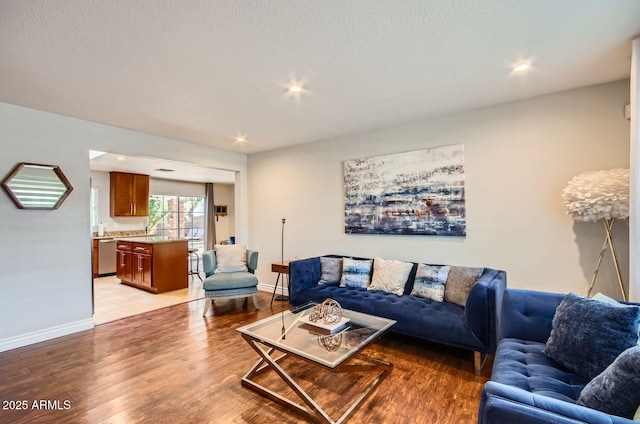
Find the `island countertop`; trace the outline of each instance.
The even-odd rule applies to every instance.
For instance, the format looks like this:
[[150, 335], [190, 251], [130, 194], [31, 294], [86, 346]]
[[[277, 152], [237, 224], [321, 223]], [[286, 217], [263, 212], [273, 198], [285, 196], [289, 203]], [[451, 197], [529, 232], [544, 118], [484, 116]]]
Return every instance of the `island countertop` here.
[[187, 242], [189, 241], [185, 238], [171, 238], [164, 236], [155, 236], [137, 237], [118, 237], [113, 240], [119, 241], [137, 243], [157, 244], [162, 243]]

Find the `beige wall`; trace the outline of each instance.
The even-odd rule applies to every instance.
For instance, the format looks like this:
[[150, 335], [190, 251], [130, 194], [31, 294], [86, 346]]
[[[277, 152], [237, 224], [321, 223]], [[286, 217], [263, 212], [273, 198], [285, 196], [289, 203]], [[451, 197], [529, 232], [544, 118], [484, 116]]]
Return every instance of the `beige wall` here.
[[[587, 171], [629, 166], [629, 122], [623, 118], [623, 106], [629, 102], [629, 82], [625, 80], [457, 114], [249, 156], [249, 245], [261, 252], [258, 276], [262, 284], [273, 284], [276, 276], [270, 273], [269, 262], [280, 259], [280, 236], [281, 218], [287, 218], [285, 234], [285, 257], [291, 259], [330, 253], [452, 264], [492, 267], [508, 271], [508, 286], [558, 292], [574, 291], [585, 295], [605, 233], [598, 224], [576, 223], [566, 214], [561, 199], [561, 191], [574, 175]], [[463, 142], [465, 149], [467, 228], [466, 238], [374, 235], [346, 235], [344, 229], [342, 162], [349, 159], [441, 146]], [[623, 222], [614, 229], [624, 274], [628, 274], [628, 224]], [[609, 259], [605, 260], [597, 290], [616, 296], [615, 278]]]

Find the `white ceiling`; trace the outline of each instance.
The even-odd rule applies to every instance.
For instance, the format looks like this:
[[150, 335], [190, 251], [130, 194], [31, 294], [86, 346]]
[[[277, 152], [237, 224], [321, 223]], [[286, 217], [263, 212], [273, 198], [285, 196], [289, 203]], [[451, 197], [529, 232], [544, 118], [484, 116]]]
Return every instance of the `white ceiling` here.
[[[640, 32], [640, 1], [636, 0], [261, 0], [55, 0], [1, 0], [0, 5], [0, 101], [248, 154], [450, 113], [629, 77], [631, 40]], [[533, 70], [524, 76], [509, 75], [510, 66], [522, 59], [532, 60]], [[306, 90], [299, 96], [287, 95], [285, 88], [292, 81], [302, 81]], [[250, 141], [244, 145], [234, 144], [234, 137], [243, 134]]]
[[210, 182], [226, 184], [235, 184], [235, 172], [228, 171], [204, 167], [193, 164], [154, 158], [126, 156], [112, 153], [96, 152], [91, 151], [90, 154], [91, 159], [89, 168], [93, 171], [104, 171], [108, 172], [113, 171], [136, 173], [148, 175], [154, 178], [203, 183]]

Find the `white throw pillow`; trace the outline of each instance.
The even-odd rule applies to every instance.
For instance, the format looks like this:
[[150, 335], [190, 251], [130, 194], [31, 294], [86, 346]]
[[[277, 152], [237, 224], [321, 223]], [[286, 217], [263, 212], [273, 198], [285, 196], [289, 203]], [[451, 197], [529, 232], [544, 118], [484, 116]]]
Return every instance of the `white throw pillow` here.
[[399, 295], [403, 294], [405, 285], [414, 264], [397, 260], [388, 260], [376, 257], [373, 264], [373, 274], [372, 281], [367, 290], [378, 290]]
[[244, 271], [248, 271], [246, 259], [246, 249], [244, 245], [215, 245], [216, 257], [216, 267], [213, 273], [223, 273]]

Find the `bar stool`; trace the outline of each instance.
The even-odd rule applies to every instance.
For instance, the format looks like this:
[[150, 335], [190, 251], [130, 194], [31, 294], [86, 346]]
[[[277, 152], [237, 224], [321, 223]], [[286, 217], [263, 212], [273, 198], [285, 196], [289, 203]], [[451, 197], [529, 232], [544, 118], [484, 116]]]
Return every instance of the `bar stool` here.
[[[197, 253], [198, 249], [193, 247], [188, 249], [189, 270], [189, 274], [191, 278], [191, 281], [193, 281], [193, 275], [197, 275], [201, 282], [203, 281], [200, 275], [200, 269], [199, 271], [200, 263], [200, 257]], [[196, 266], [194, 271], [192, 264], [193, 266], [192, 256], [195, 256], [196, 262]]]

